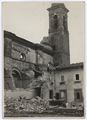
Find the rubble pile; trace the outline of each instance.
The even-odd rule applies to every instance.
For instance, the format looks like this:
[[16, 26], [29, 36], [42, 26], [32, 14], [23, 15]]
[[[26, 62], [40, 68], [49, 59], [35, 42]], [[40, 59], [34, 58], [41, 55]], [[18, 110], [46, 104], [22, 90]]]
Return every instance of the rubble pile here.
[[10, 98], [5, 98], [4, 102], [5, 104], [5, 112], [14, 112], [12, 111], [21, 112], [23, 111], [28, 112], [34, 112], [41, 113], [46, 110], [49, 106], [48, 107], [48, 102], [44, 100], [37, 96], [37, 97], [30, 99], [26, 99], [24, 96], [22, 99], [21, 95], [18, 99]]

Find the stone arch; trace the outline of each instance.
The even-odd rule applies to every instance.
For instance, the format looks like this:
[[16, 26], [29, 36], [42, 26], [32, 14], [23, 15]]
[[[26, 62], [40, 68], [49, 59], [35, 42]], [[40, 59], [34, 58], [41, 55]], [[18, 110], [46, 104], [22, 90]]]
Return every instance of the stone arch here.
[[17, 68], [13, 68], [12, 71], [12, 78], [14, 82], [16, 88], [22, 88], [23, 87], [22, 83], [23, 85], [22, 80], [21, 73]]
[[12, 73], [14, 71], [18, 72], [19, 76], [20, 74], [20, 76], [22, 80], [21, 72], [18, 68], [14, 67], [12, 69]]

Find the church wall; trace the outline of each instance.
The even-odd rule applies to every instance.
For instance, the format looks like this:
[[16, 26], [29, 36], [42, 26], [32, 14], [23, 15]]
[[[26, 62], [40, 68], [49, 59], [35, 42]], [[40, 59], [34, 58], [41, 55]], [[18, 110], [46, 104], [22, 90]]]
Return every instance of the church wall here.
[[36, 61], [36, 57], [35, 50], [32, 49], [28, 47], [22, 45], [15, 42], [12, 42], [12, 57], [17, 59], [20, 60], [21, 58], [21, 54], [23, 53], [24, 54], [26, 58], [25, 59], [26, 62], [30, 62], [35, 63]]
[[[9, 49], [10, 53], [10, 55], [6, 56], [8, 54], [5, 54], [5, 66], [4, 66], [7, 71], [8, 69], [10, 77], [11, 78], [7, 77], [9, 78], [5, 78], [5, 82], [7, 79], [7, 81], [11, 81], [9, 82], [7, 83], [10, 84], [10, 86], [14, 86], [12, 88], [10, 87], [10, 89], [14, 89], [16, 88], [14, 78], [13, 80], [12, 71], [14, 70], [18, 71], [20, 74], [21, 75], [24, 88], [26, 88], [33, 76], [34, 79], [34, 73], [32, 76], [29, 71], [31, 70], [32, 71], [33, 66], [34, 68], [34, 64], [38, 64], [36, 62], [36, 55], [37, 57], [36, 53], [37, 54], [36, 50], [32, 49], [32, 48], [22, 44], [14, 41], [12, 38], [7, 38], [10, 36], [6, 37], [5, 36], [5, 41], [9, 41], [11, 42], [11, 46], [10, 50], [9, 47], [5, 48], [8, 50]], [[52, 56], [46, 53], [41, 50], [40, 51], [38, 47], [37, 49], [38, 53], [41, 56], [38, 56], [38, 63], [42, 65], [44, 64], [45, 65], [44, 78], [45, 79], [47, 80], [49, 76], [47, 72], [47, 65], [51, 60], [51, 64], [53, 61]], [[28, 73], [28, 77], [27, 79], [24, 77], [23, 77], [22, 73], [26, 73], [24, 74]], [[22, 52], [25, 55], [23, 59]], [[7, 43], [6, 46], [8, 45]], [[40, 58], [42, 57], [43, 59]], [[6, 82], [5, 83], [7, 84]]]
[[6, 70], [10, 70], [12, 67], [12, 59], [8, 57], [5, 57], [4, 62], [4, 67]]
[[39, 54], [38, 58], [38, 62], [39, 64], [43, 64], [48, 65], [49, 62], [53, 63], [53, 59], [52, 56], [40, 50], [38, 50], [38, 54]]
[[[5, 50], [4, 54], [5, 52], [4, 65], [5, 70], [6, 72], [4, 73], [9, 75], [5, 75], [4, 78], [5, 80], [4, 85], [5, 89], [16, 89], [14, 78], [13, 79], [12, 73], [14, 70], [20, 72], [18, 73], [22, 76], [21, 79], [23, 83], [23, 87], [26, 88], [26, 87], [30, 82], [31, 77], [33, 77], [34, 77], [34, 75], [32, 76], [30, 73], [30, 76], [26, 76], [26, 69], [28, 73], [28, 75], [30, 71], [34, 65], [36, 61], [36, 57], [35, 50], [32, 49], [26, 46], [24, 46], [13, 41], [13, 39], [5, 37], [5, 49], [3, 50]], [[26, 56], [23, 56], [26, 58], [21, 58], [21, 53], [22, 53]], [[20, 82], [19, 84], [21, 84]]]
[[53, 59], [52, 56], [49, 55], [45, 53], [43, 53], [44, 59], [45, 60], [44, 63], [45, 64], [47, 65], [49, 62], [53, 63]]

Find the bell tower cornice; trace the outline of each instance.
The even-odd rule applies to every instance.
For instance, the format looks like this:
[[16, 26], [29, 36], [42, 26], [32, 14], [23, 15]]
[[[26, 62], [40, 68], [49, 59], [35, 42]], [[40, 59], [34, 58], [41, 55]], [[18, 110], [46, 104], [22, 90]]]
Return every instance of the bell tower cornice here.
[[65, 7], [64, 3], [53, 3], [51, 7], [46, 10], [50, 11], [55, 10], [61, 8], [59, 9], [63, 9], [65, 12], [69, 12], [69, 10]]

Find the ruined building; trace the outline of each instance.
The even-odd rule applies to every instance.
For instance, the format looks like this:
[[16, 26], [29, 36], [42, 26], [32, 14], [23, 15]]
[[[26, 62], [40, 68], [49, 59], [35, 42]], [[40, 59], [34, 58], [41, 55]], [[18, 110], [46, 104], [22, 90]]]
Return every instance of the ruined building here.
[[[56, 100], [70, 102], [74, 101], [80, 103], [78, 102], [83, 102], [83, 95], [84, 91], [83, 86], [83, 63], [71, 64], [70, 63], [69, 39], [67, 15], [69, 11], [65, 6], [63, 3], [54, 3], [49, 9], [48, 7], [49, 17], [49, 35], [46, 37], [44, 37], [40, 44], [36, 44], [24, 39], [19, 37], [12, 33], [7, 31], [4, 31], [4, 57], [5, 55], [4, 64], [4, 87], [6, 91], [6, 95], [14, 96], [18, 94], [19, 95], [23, 94], [31, 98], [35, 96], [39, 96], [44, 99], [49, 100], [51, 104], [54, 104], [52, 100]], [[12, 92], [7, 92], [12, 89]]]

